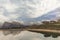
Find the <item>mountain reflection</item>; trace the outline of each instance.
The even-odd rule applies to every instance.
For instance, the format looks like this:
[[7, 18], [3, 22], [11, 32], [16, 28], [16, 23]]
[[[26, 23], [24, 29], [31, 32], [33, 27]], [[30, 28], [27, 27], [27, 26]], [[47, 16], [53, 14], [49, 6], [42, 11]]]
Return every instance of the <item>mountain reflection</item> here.
[[18, 30], [8, 30], [6, 31], [2, 31], [4, 35], [8, 35], [11, 34], [16, 35], [20, 33], [22, 31]]

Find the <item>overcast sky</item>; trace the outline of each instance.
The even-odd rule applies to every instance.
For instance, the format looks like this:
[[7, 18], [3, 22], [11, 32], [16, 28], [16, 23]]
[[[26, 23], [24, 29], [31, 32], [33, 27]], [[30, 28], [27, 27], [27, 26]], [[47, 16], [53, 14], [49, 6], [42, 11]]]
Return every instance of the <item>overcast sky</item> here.
[[56, 9], [56, 8], [60, 7], [60, 1], [58, 0], [0, 0], [0, 22], [11, 21], [15, 21], [13, 20], [18, 21], [20, 21], [24, 23], [25, 22], [26, 23], [30, 21], [33, 21], [31, 22], [35, 21], [31, 19], [36, 18], [48, 13], [49, 12], [52, 10]]
[[[28, 19], [30, 19], [37, 18], [42, 16], [43, 15], [48, 14], [46, 13], [50, 14], [47, 12], [49, 12], [59, 7], [60, 7], [60, 0], [0, 0], [0, 23], [2, 23], [6, 21], [21, 21], [23, 24], [25, 20], [27, 23]], [[60, 37], [56, 38], [55, 39], [51, 37], [47, 38], [43, 37], [43, 35], [41, 34], [33, 33], [25, 31], [23, 31], [23, 32], [17, 35], [11, 35], [5, 36], [1, 33], [3, 32], [0, 32], [0, 40], [60, 40]], [[33, 21], [32, 19], [31, 21]], [[23, 19], [24, 19], [24, 20], [23, 21]]]

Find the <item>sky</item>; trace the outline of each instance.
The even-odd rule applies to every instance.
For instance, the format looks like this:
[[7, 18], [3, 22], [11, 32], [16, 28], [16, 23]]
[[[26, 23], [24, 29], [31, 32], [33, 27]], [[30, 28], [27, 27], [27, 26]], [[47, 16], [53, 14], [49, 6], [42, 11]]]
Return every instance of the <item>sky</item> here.
[[[56, 9], [56, 8], [60, 7], [60, 1], [58, 0], [0, 0], [0, 20], [1, 18], [0, 23], [2, 23], [6, 21], [20, 21], [20, 22], [28, 24], [30, 21], [32, 23], [34, 21], [34, 22], [38, 22], [39, 19], [36, 21], [33, 20], [32, 19], [40, 17], [45, 14], [46, 14], [52, 10]], [[30, 20], [30, 19], [31, 19], [31, 20]]]
[[[34, 21], [35, 22], [39, 22], [38, 20], [40, 19], [40, 18], [37, 17], [41, 17], [42, 15], [51, 14], [49, 12], [53, 10], [55, 10], [55, 9], [60, 7], [60, 0], [0, 0], [0, 23], [2, 23], [6, 21], [19, 21], [23, 23], [26, 22], [24, 23], [28, 23], [30, 21], [32, 23]], [[42, 34], [34, 33], [26, 31], [21, 32], [20, 34], [16, 35], [10, 35], [4, 36], [2, 32], [0, 32], [0, 40], [49, 40], [47, 39], [52, 40], [60, 40], [60, 37], [56, 38], [55, 39], [51, 37], [47, 38], [43, 37], [43, 35]], [[29, 19], [34, 19], [35, 18], [39, 18], [36, 21], [32, 20]], [[59, 13], [58, 15], [60, 15]], [[50, 15], [49, 17], [51, 17]]]

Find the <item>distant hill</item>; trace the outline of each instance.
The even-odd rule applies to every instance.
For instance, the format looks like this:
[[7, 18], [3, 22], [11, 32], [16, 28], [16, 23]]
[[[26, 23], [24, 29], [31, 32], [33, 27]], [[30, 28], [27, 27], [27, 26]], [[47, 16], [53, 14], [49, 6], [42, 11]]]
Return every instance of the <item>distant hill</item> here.
[[60, 19], [59, 19], [56, 21], [52, 20], [54, 21], [44, 21], [40, 22], [43, 23], [39, 25], [35, 24], [31, 25], [25, 25], [19, 23], [21, 22], [5, 22], [1, 28], [2, 29], [43, 29], [41, 28], [48, 29], [59, 29], [60, 31]]
[[58, 18], [59, 18], [60, 12], [60, 8], [57, 8], [53, 10], [39, 17], [35, 18], [28, 18], [22, 17], [18, 18], [17, 20], [21, 20], [20, 19], [21, 18], [22, 21], [23, 20], [25, 22], [33, 22], [45, 20], [52, 20]]
[[5, 22], [1, 28], [6, 29], [13, 29], [16, 28], [14, 29], [18, 28], [22, 28], [26, 26], [22, 24], [21, 24], [18, 22]]
[[60, 8], [58, 8], [54, 10], [49, 12], [46, 14], [41, 16], [41, 17], [36, 18], [34, 19], [40, 21], [43, 20], [51, 20], [55, 19], [60, 18], [59, 14], [60, 16]]

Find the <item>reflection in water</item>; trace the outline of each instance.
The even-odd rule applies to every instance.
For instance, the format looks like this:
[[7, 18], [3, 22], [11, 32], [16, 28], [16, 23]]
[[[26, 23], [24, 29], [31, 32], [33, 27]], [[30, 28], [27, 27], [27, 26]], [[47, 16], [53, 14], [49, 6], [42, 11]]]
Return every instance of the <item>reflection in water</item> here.
[[8, 30], [6, 31], [2, 31], [4, 35], [8, 35], [11, 34], [16, 35], [20, 33], [22, 31], [18, 30]]
[[[0, 40], [60, 40], [60, 37], [57, 38], [48, 37], [47, 38], [43, 36], [42, 34], [39, 33], [34, 33], [35, 32], [23, 31], [21, 33], [19, 33], [20, 31], [13, 31], [11, 30], [11, 31], [2, 31], [2, 32], [0, 32]], [[3, 32], [4, 34], [7, 34], [7, 35], [4, 35], [2, 33]], [[16, 33], [15, 35], [14, 33]], [[8, 35], [8, 34], [10, 34]], [[11, 35], [12, 34], [12, 35]], [[13, 35], [14, 34], [14, 35]]]

